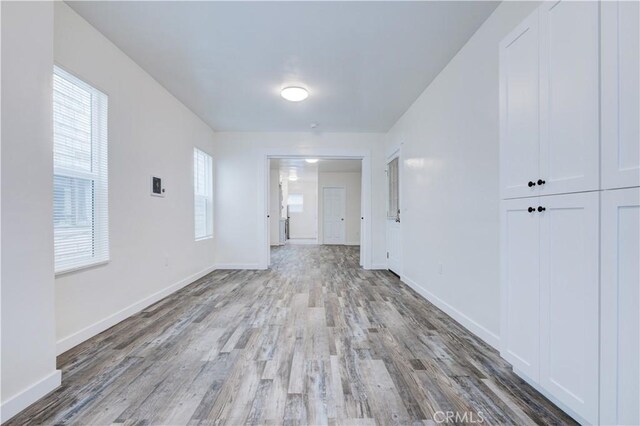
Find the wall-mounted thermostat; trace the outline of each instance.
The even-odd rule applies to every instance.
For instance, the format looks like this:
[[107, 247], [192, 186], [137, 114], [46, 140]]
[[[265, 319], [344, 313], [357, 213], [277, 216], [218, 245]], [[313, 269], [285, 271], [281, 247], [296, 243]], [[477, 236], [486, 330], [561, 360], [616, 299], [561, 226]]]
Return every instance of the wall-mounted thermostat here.
[[151, 179], [151, 194], [152, 196], [163, 197], [165, 196], [165, 189], [162, 184], [162, 180], [160, 177], [152, 176]]

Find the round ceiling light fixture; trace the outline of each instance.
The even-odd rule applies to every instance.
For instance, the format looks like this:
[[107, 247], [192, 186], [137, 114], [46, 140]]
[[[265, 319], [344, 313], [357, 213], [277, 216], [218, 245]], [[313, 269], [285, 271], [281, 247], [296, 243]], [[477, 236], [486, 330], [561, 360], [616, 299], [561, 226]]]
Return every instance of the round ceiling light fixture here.
[[318, 159], [310, 159], [312, 158], [304, 160], [308, 163], [313, 164], [318, 162], [320, 160]]
[[295, 175], [290, 175], [288, 178], [288, 180], [294, 182], [298, 180], [298, 177]]
[[308, 91], [305, 88], [296, 86], [285, 87], [285, 88], [281, 90], [281, 96], [286, 100], [293, 102], [299, 102], [305, 100], [309, 95]]

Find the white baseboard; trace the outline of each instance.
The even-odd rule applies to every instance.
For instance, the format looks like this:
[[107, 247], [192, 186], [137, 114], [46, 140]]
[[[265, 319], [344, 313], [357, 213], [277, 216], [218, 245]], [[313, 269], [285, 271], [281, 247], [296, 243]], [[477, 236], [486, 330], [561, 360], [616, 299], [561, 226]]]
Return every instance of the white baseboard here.
[[262, 270], [267, 269], [265, 266], [257, 263], [245, 264], [237, 263], [222, 263], [214, 265], [216, 270]]
[[401, 281], [405, 283], [426, 299], [474, 334], [492, 347], [499, 351], [500, 341], [500, 337], [475, 321], [443, 300], [441, 299], [418, 284], [413, 280], [406, 276], [402, 276]]
[[136, 313], [137, 313], [156, 302], [215, 270], [216, 266], [206, 268], [203, 270], [185, 278], [176, 283], [157, 292], [99, 321], [57, 341], [56, 348], [58, 355], [64, 352], [107, 329]]
[[519, 370], [513, 367], [513, 372], [524, 380], [536, 390], [571, 417], [579, 423], [579, 424], [584, 425], [591, 424], [585, 420], [585, 419], [556, 398], [548, 392], [534, 380], [530, 379], [527, 375], [523, 373]]
[[371, 264], [370, 268], [368, 269], [373, 270], [387, 270], [387, 264], [385, 263], [380, 263], [376, 264]]
[[0, 424], [5, 422], [35, 402], [48, 394], [57, 388], [61, 385], [61, 370], [55, 370], [40, 380], [19, 393], [11, 397], [0, 405]]

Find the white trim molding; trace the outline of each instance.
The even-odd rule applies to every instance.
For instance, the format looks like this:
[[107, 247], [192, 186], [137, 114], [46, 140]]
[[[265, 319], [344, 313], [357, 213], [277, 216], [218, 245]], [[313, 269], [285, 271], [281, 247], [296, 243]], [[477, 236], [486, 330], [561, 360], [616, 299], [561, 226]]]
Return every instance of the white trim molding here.
[[19, 393], [9, 398], [0, 405], [0, 423], [4, 423], [29, 406], [53, 391], [61, 385], [61, 370], [55, 370], [48, 375]]
[[405, 275], [401, 277], [401, 281], [406, 284], [427, 300], [444, 312], [461, 325], [498, 351], [500, 350], [500, 337], [472, 319], [465, 314], [438, 297], [421, 286], [416, 282]]
[[216, 265], [204, 269], [138, 301], [119, 311], [79, 331], [58, 340], [56, 344], [56, 350], [58, 355], [70, 349], [96, 335], [135, 314], [162, 299], [183, 288], [217, 269]]
[[219, 263], [221, 264], [216, 264], [215, 269], [218, 270], [263, 270], [268, 269], [257, 263], [250, 263], [246, 264], [240, 263]]
[[590, 424], [586, 420], [556, 398], [552, 394], [548, 392], [541, 386], [521, 371], [516, 368], [513, 368], [514, 373], [525, 381], [537, 391], [559, 408], [575, 420], [580, 424], [585, 425]]
[[269, 224], [268, 218], [269, 212], [269, 160], [273, 158], [306, 158], [310, 157], [332, 159], [362, 159], [361, 202], [362, 206], [361, 211], [362, 217], [364, 217], [361, 236], [361, 261], [364, 269], [372, 269], [371, 260], [373, 256], [372, 207], [372, 198], [371, 194], [372, 182], [372, 154], [370, 149], [348, 149], [317, 147], [300, 147], [298, 148], [279, 148], [267, 149], [259, 152], [260, 157], [258, 179], [258, 223], [260, 227], [260, 238], [261, 254], [260, 269], [267, 269], [270, 263]]
[[388, 270], [387, 264], [385, 263], [375, 263], [377, 264], [372, 264], [370, 268], [372, 270]]

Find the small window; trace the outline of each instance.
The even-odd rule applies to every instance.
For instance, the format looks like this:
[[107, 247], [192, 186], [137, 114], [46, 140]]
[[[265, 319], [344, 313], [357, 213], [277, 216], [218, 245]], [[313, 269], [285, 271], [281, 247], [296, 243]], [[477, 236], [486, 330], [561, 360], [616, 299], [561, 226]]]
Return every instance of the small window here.
[[194, 198], [195, 240], [201, 240], [213, 237], [213, 186], [212, 163], [212, 157], [208, 154], [194, 147]]
[[301, 213], [303, 212], [303, 208], [304, 200], [303, 194], [289, 194], [287, 203], [289, 207], [289, 212], [294, 213]]
[[55, 272], [60, 273], [109, 261], [108, 216], [108, 143], [107, 130], [108, 96], [58, 67], [54, 67], [53, 84], [53, 127], [54, 145], [53, 149], [54, 167], [53, 192], [53, 209]]
[[399, 159], [396, 157], [388, 163], [388, 208], [387, 215], [388, 219], [394, 219], [398, 221], [400, 213], [399, 206]]

